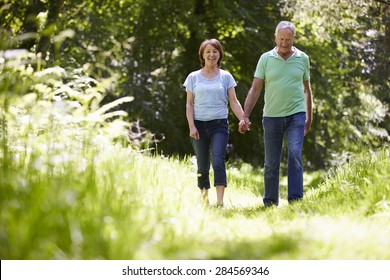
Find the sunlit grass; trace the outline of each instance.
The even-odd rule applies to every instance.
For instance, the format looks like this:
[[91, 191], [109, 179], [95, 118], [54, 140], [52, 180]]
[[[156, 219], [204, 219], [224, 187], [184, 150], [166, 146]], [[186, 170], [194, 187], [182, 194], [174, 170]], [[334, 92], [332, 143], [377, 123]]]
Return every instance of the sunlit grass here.
[[[28, 169], [26, 162], [11, 161], [1, 175], [1, 258], [7, 259], [390, 259], [389, 250], [390, 220], [388, 175], [389, 171], [388, 152], [384, 151], [374, 155], [372, 160], [365, 161], [360, 159], [331, 173], [323, 183], [308, 190], [304, 201], [291, 205], [284, 202], [277, 208], [263, 209], [261, 201], [262, 185], [261, 172], [244, 166], [242, 170], [228, 169], [230, 186], [226, 189], [225, 208], [203, 207], [200, 198], [200, 193], [196, 187], [196, 169], [189, 160], [180, 162], [176, 159], [145, 155], [129, 148], [105, 143], [80, 152], [79, 161], [59, 161], [54, 165], [46, 162], [46, 167]], [[353, 176], [357, 169], [365, 173], [363, 177]], [[210, 202], [215, 200], [214, 190], [210, 189]], [[30, 158], [33, 162], [38, 157], [33, 154]], [[314, 180], [320, 175], [308, 176]]]
[[74, 102], [66, 99], [55, 102], [41, 101], [36, 94], [0, 97], [0, 259], [390, 259], [390, 175], [389, 151], [386, 147], [376, 152], [363, 151], [348, 163], [328, 171], [305, 173], [305, 199], [291, 205], [287, 204], [287, 185], [285, 176], [281, 178], [281, 202], [279, 207], [265, 209], [262, 204], [264, 189], [262, 170], [243, 163], [227, 163], [228, 184], [225, 197], [225, 206], [222, 210], [215, 207], [216, 197], [214, 188], [210, 190], [211, 207], [204, 206], [196, 182], [196, 168], [191, 157], [181, 160], [174, 157], [165, 157], [131, 146], [121, 138], [126, 132], [126, 123], [119, 120], [105, 122], [100, 119], [114, 115], [98, 109], [79, 109]]

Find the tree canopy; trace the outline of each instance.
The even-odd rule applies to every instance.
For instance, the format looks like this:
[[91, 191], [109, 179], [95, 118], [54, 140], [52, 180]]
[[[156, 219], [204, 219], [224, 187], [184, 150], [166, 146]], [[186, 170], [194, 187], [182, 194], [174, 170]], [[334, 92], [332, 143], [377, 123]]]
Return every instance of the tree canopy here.
[[[110, 79], [115, 86], [107, 87], [104, 93], [104, 104], [125, 96], [135, 97], [133, 102], [118, 104], [118, 108], [129, 113], [129, 121], [137, 122], [142, 128], [151, 132], [148, 147], [168, 155], [177, 154], [182, 156], [192, 153], [185, 114], [185, 92], [181, 84], [189, 73], [199, 68], [198, 47], [205, 38], [218, 38], [226, 51], [222, 67], [232, 73], [238, 83], [236, 90], [238, 99], [243, 103], [251, 83], [257, 61], [262, 53], [274, 47], [274, 30], [280, 20], [290, 20], [298, 26], [296, 45], [310, 56], [311, 64], [311, 77], [314, 101], [314, 121], [312, 129], [305, 142], [304, 157], [310, 168], [324, 168], [341, 155], [358, 150], [362, 144], [372, 149], [389, 144], [390, 29], [390, 2], [386, 0], [342, 0], [330, 2], [325, 0], [190, 0], [186, 1], [118, 0], [107, 1], [95, 0], [76, 1], [56, 0], [3, 0], [0, 4], [0, 46], [3, 58], [7, 49], [24, 49], [41, 57], [42, 67], [60, 66], [68, 70], [80, 69], [97, 80]], [[237, 131], [237, 121], [231, 113], [230, 120], [232, 130], [230, 141], [234, 146], [234, 155], [238, 158], [256, 165], [262, 164], [263, 158], [261, 121], [263, 101], [259, 100], [252, 115], [253, 131], [241, 136]]]

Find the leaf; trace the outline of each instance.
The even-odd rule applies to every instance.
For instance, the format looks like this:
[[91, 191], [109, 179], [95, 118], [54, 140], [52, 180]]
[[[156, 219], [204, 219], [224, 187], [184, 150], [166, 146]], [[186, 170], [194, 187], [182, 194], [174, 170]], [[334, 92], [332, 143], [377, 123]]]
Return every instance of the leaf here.
[[125, 103], [132, 102], [134, 99], [134, 97], [130, 96], [132, 97], [124, 97], [114, 101], [107, 104], [106, 104], [94, 112], [93, 111], [93, 115], [100, 115], [117, 106], [123, 103]]

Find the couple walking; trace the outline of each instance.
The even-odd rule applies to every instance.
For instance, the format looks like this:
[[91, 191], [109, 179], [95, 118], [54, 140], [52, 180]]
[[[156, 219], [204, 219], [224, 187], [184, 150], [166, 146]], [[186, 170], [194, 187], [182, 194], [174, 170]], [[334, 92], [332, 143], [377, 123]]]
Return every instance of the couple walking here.
[[305, 53], [299, 50], [293, 45], [295, 37], [295, 27], [291, 22], [283, 21], [277, 25], [275, 32], [275, 48], [261, 55], [256, 68], [252, 85], [247, 95], [243, 109], [236, 96], [235, 90], [236, 82], [230, 73], [220, 68], [224, 53], [221, 43], [217, 39], [206, 40], [200, 45], [199, 54], [200, 63], [202, 68], [189, 74], [184, 83], [187, 93], [186, 112], [190, 133], [190, 137], [197, 160], [198, 187], [201, 191], [204, 201], [208, 204], [208, 192], [210, 188], [209, 171], [211, 161], [214, 172], [214, 184], [217, 194], [217, 207], [223, 206], [224, 191], [227, 186], [225, 159], [226, 148], [229, 136], [228, 111], [228, 104], [239, 121], [239, 132], [244, 133], [250, 129], [251, 123], [249, 117], [260, 95], [263, 84], [265, 88], [265, 103], [263, 111], [264, 150], [265, 154], [264, 165], [264, 184], [265, 188], [263, 200], [264, 206], [279, 205], [279, 175], [283, 141], [286, 134], [288, 149], [288, 202], [303, 199], [303, 178], [302, 149], [304, 137], [309, 131], [312, 123], [312, 93], [310, 83], [309, 58]]

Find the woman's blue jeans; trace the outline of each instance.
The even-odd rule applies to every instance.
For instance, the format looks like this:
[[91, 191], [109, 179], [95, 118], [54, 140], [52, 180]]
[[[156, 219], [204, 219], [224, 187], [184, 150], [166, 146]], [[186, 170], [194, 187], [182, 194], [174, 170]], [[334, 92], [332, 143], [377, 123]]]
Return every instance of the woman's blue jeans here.
[[303, 176], [302, 153], [306, 115], [304, 112], [285, 117], [263, 117], [264, 141], [265, 156], [264, 175], [264, 180], [265, 190], [263, 200], [264, 206], [279, 205], [279, 181], [280, 167], [284, 135], [286, 134], [288, 150], [288, 202], [301, 199], [303, 196]]
[[216, 119], [218, 120], [206, 121], [199, 121], [195, 120], [195, 125], [199, 133], [200, 138], [198, 141], [191, 137], [191, 142], [193, 146], [197, 160], [198, 176], [198, 187], [201, 189], [209, 189], [210, 187], [209, 173], [210, 167], [210, 161], [212, 161], [212, 165], [214, 172], [214, 186], [221, 186], [219, 185], [227, 186], [225, 159], [226, 149], [229, 137], [229, 125], [227, 119]]

